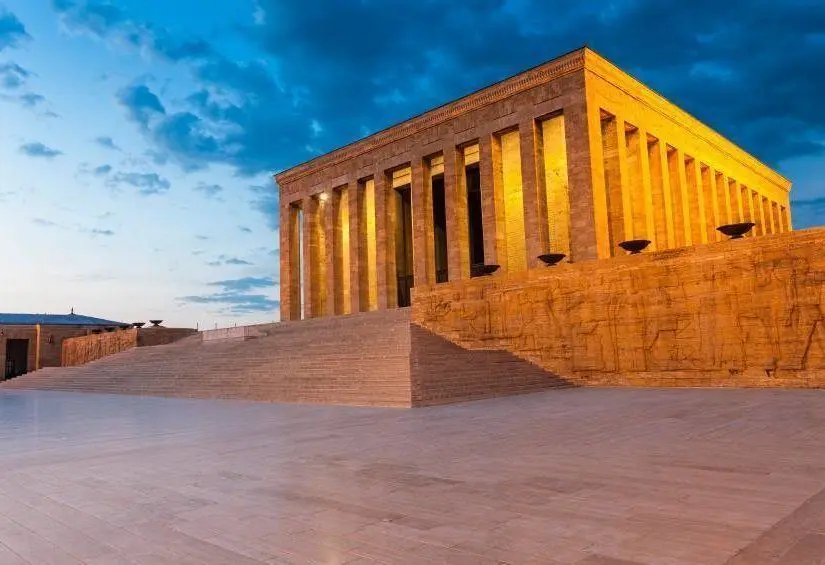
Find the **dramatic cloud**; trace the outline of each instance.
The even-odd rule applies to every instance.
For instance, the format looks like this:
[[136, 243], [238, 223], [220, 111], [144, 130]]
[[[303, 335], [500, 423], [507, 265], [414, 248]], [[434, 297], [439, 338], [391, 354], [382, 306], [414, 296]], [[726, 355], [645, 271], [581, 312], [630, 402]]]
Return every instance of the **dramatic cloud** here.
[[[160, 150], [188, 169], [219, 163], [231, 164], [240, 174], [256, 174], [284, 168], [587, 43], [771, 165], [787, 157], [821, 152], [825, 135], [825, 113], [819, 111], [825, 76], [817, 71], [817, 62], [825, 59], [825, 3], [793, 0], [778, 5], [767, 0], [699, 1], [682, 6], [653, 2], [577, 3], [563, 6], [538, 0], [472, 0], [446, 4], [435, 0], [370, 2], [309, 3], [262, 0], [256, 3], [255, 23], [240, 32], [267, 55], [247, 61], [230, 59], [202, 38], [174, 39], [167, 31], [130, 18], [112, 5], [61, 0], [55, 4], [69, 28], [129, 45], [167, 61], [185, 64], [200, 87], [181, 103], [165, 104], [145, 86], [132, 86], [123, 102]], [[351, 29], [369, 29], [369, 41], [352, 40]]]
[[116, 144], [112, 138], [108, 136], [102, 136], [95, 138], [94, 142], [102, 147], [113, 150], [120, 151], [120, 148]]
[[179, 299], [184, 302], [198, 304], [211, 304], [223, 307], [225, 312], [238, 315], [252, 313], [269, 312], [274, 313], [279, 307], [279, 301], [270, 298], [263, 294], [249, 292], [262, 289], [274, 289], [276, 284], [273, 278], [267, 277], [243, 277], [245, 278], [217, 281], [207, 284], [211, 287], [217, 287], [221, 289], [214, 293], [197, 296], [186, 296]]
[[26, 155], [33, 157], [38, 157], [50, 159], [63, 154], [61, 151], [51, 148], [50, 148], [39, 142], [31, 142], [20, 146], [19, 150]]
[[30, 37], [26, 31], [25, 27], [19, 19], [12, 13], [7, 10], [2, 6], [0, 6], [0, 51], [8, 47], [15, 47], [22, 41]]
[[214, 184], [209, 185], [204, 183], [199, 183], [195, 188], [195, 190], [202, 193], [206, 198], [211, 198], [216, 196], [224, 190], [220, 185]]
[[15, 63], [2, 63], [0, 66], [0, 86], [7, 90], [13, 90], [22, 87], [28, 79], [34, 76], [32, 72], [27, 70]]

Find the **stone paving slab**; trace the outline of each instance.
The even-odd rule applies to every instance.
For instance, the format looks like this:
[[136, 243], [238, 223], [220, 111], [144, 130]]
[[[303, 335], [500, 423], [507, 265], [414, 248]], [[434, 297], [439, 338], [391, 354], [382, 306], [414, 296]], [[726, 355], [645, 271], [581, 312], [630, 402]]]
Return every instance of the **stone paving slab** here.
[[0, 392], [0, 563], [15, 565], [361, 564], [780, 565], [825, 565], [825, 390], [696, 390], [568, 389], [459, 405], [412, 410], [287, 405], [44, 392]]

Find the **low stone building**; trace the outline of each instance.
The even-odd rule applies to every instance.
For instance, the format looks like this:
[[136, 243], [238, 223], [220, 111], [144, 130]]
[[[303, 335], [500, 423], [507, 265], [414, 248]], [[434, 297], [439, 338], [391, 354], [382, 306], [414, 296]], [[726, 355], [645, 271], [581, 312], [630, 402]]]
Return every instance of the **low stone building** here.
[[94, 332], [113, 331], [132, 326], [130, 324], [72, 313], [66, 314], [46, 314], [0, 313], [0, 365], [3, 379], [12, 378], [43, 367], [60, 366], [63, 339], [86, 335]]

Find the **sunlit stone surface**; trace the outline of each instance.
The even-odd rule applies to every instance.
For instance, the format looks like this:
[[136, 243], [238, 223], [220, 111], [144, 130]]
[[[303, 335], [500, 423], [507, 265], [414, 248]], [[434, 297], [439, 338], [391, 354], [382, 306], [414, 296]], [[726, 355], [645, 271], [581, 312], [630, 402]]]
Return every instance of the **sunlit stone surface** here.
[[655, 390], [571, 389], [460, 405], [416, 410], [283, 405], [40, 392], [0, 392], [0, 563], [7, 565], [316, 564], [422, 564], [751, 565], [820, 563], [825, 551], [825, 416], [821, 391], [787, 390]]

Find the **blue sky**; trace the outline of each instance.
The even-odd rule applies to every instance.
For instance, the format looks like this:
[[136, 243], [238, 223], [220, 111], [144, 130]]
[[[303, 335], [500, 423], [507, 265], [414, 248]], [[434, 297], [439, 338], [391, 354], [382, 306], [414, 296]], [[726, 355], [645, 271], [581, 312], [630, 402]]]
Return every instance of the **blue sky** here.
[[206, 327], [278, 319], [277, 196], [271, 174], [586, 43], [793, 180], [795, 227], [825, 224], [825, 114], [821, 110], [821, 94], [825, 89], [825, 4], [812, 0], [782, 2], [698, 0], [687, 4], [635, 0], [573, 4], [540, 0], [469, 0], [462, 2], [381, 0], [296, 2], [284, 0], [118, 0], [0, 0], [0, 229], [5, 244], [0, 245], [0, 311], [64, 312], [69, 309], [130, 322], [163, 317], [169, 324]]

